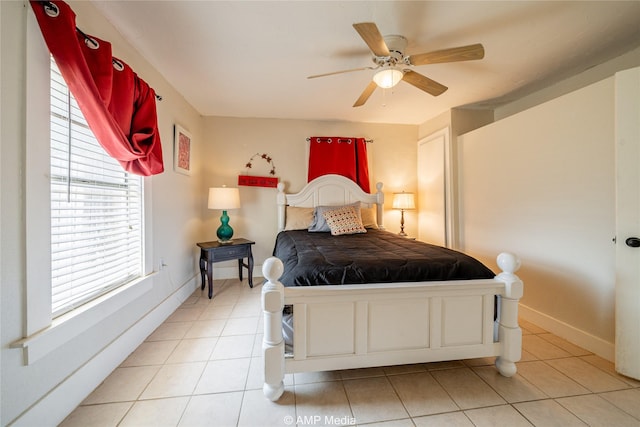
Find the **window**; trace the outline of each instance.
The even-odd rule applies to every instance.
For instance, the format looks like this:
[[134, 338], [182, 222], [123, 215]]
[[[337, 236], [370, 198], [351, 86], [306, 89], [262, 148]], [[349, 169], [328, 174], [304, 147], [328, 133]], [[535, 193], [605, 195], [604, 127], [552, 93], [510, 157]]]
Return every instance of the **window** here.
[[125, 172], [117, 161], [110, 157], [99, 144], [93, 135], [52, 59], [51, 60], [51, 149], [50, 154], [51, 192], [51, 253], [52, 315], [56, 317], [113, 289], [143, 275], [143, 245], [142, 178]]

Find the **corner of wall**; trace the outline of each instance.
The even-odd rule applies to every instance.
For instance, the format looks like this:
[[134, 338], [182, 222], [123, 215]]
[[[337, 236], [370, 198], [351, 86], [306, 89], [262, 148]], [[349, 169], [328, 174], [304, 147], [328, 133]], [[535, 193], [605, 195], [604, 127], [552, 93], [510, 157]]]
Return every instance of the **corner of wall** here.
[[594, 67], [588, 69], [580, 73], [547, 87], [525, 96], [520, 97], [516, 100], [495, 109], [495, 121], [499, 120], [523, 111], [535, 106], [575, 91], [612, 76], [619, 71], [640, 66], [640, 46], [633, 50]]
[[418, 140], [422, 139], [444, 128], [451, 126], [452, 120], [452, 116], [451, 111], [453, 110], [449, 110], [441, 114], [428, 120], [420, 125], [419, 124], [418, 131]]
[[451, 109], [452, 135], [455, 137], [474, 130], [491, 123], [494, 121], [494, 109], [480, 109], [458, 108]]

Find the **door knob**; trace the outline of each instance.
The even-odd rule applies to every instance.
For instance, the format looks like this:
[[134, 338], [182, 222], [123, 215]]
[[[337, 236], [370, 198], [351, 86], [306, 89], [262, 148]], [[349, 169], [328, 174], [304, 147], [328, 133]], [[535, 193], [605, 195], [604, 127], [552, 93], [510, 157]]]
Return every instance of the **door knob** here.
[[640, 247], [640, 238], [634, 237], [630, 237], [626, 239], [625, 242], [627, 246], [637, 248], [635, 247]]

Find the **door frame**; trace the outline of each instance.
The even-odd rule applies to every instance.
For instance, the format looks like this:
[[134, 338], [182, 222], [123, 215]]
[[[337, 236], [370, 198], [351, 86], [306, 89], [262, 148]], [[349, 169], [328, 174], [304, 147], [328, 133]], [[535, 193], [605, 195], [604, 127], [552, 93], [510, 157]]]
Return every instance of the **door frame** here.
[[443, 145], [443, 184], [444, 210], [443, 214], [444, 218], [444, 244], [446, 247], [453, 248], [457, 239], [454, 212], [454, 182], [452, 162], [451, 128], [448, 126], [434, 132], [419, 140], [417, 144], [418, 153], [420, 150], [420, 146], [435, 142], [441, 142]]
[[640, 379], [640, 306], [640, 248], [629, 247], [625, 242], [628, 237], [640, 237], [640, 67], [615, 73], [615, 117], [616, 183], [616, 243], [615, 328], [615, 359], [616, 371], [632, 378]]

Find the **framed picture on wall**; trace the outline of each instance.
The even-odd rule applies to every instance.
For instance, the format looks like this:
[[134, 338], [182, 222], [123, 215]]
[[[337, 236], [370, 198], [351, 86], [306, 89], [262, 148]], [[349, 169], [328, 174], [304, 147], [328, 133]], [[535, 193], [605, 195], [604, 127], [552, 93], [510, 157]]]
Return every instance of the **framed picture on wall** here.
[[174, 171], [187, 175], [191, 175], [191, 162], [192, 164], [191, 153], [192, 139], [191, 134], [182, 127], [175, 123], [174, 128]]

